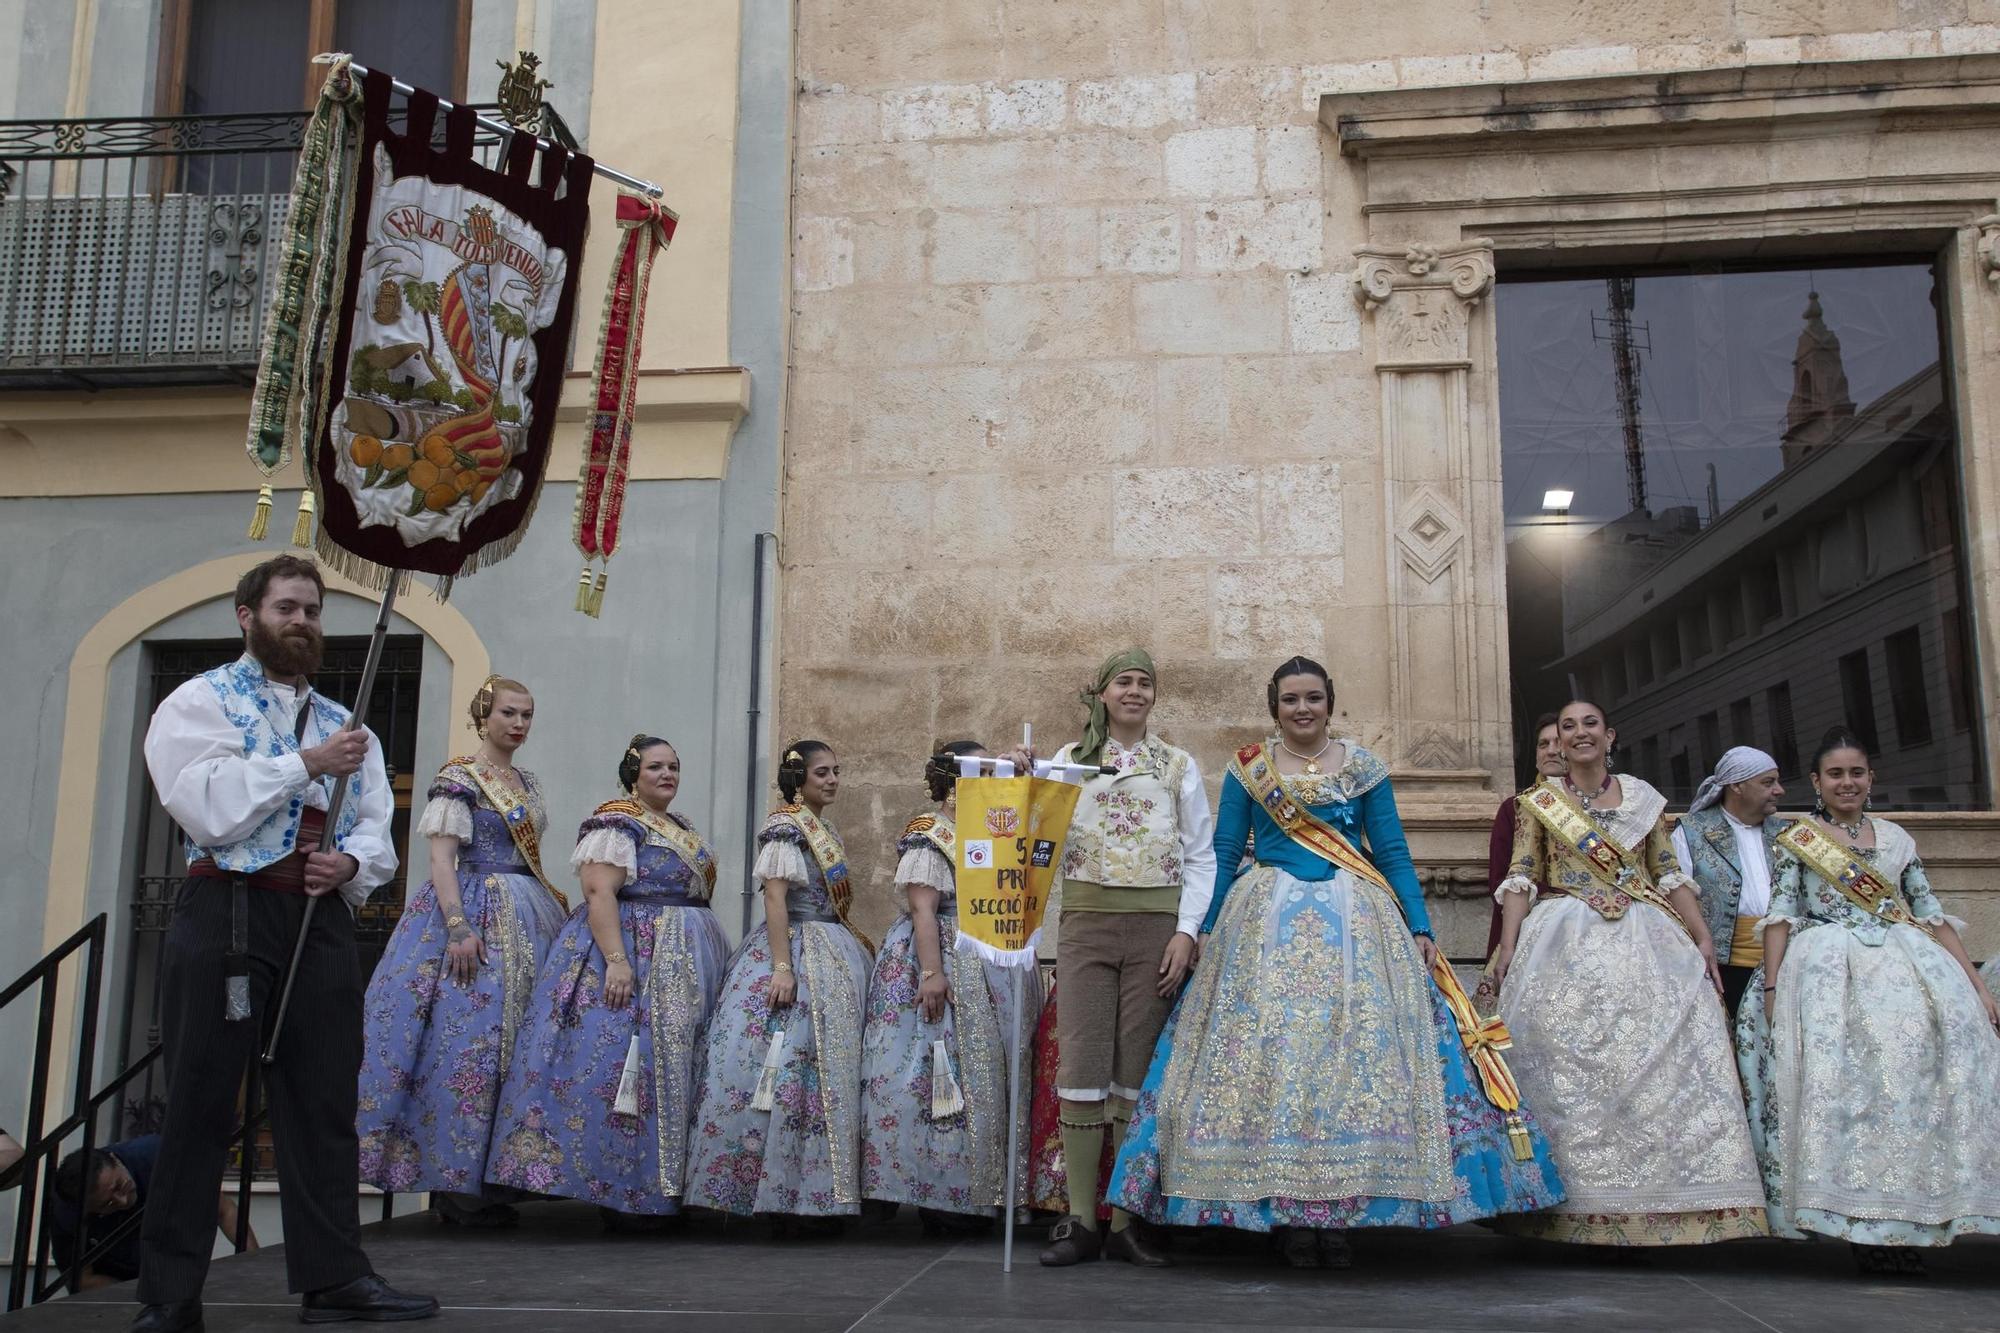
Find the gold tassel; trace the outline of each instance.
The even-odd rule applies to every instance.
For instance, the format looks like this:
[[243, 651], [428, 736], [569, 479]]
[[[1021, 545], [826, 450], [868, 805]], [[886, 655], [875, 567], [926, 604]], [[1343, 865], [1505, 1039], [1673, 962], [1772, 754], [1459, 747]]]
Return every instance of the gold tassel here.
[[773, 1110], [775, 1099], [775, 1082], [783, 1063], [784, 1031], [781, 1029], [773, 1033], [751, 1103], [751, 1110], [768, 1111]]
[[615, 1094], [613, 1110], [616, 1114], [635, 1116], [639, 1114], [638, 1085], [640, 1074], [640, 1055], [639, 1034], [635, 1031], [630, 1040], [627, 1054]]
[[604, 593], [608, 578], [607, 571], [600, 569], [596, 575], [594, 585], [588, 599], [587, 614], [594, 618], [600, 617]]
[[965, 1104], [961, 1089], [953, 1074], [946, 1042], [941, 1039], [933, 1041], [931, 1067], [931, 1119], [937, 1121], [956, 1115], [964, 1110]]
[[1516, 1111], [1507, 1113], [1507, 1133], [1516, 1160], [1524, 1162], [1533, 1159], [1533, 1145], [1520, 1114]]
[[588, 613], [588, 609], [592, 586], [592, 572], [587, 563], [581, 573], [575, 598], [574, 609], [579, 612]]
[[302, 492], [295, 521], [291, 542], [294, 547], [310, 549], [312, 545], [314, 521], [316, 506], [313, 492], [308, 488]]
[[267, 536], [269, 520], [274, 501], [273, 490], [270, 484], [266, 483], [261, 487], [256, 500], [252, 519], [247, 530], [248, 540], [263, 541]]

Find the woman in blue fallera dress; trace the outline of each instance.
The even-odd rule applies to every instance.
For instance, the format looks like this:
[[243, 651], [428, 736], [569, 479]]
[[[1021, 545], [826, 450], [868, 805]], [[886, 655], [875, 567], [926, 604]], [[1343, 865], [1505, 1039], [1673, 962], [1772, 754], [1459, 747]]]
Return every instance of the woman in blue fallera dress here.
[[[957, 945], [955, 757], [987, 753], [976, 741], [958, 741], [942, 747], [925, 763], [924, 778], [937, 808], [910, 821], [899, 840], [895, 879], [905, 896], [905, 909], [886, 935], [871, 978], [863, 1041], [861, 1186], [865, 1200], [917, 1204], [930, 1235], [983, 1231], [1004, 1205], [1008, 1139], [1009, 1078], [1030, 1072], [1015, 1058], [1014, 1042], [1026, 1043], [1040, 1015], [1040, 978], [1033, 968], [1010, 972]], [[1023, 1141], [1031, 1098], [1024, 1090], [1018, 1101]], [[1014, 986], [1023, 988], [1018, 1034], [1012, 1004]]]
[[822, 813], [840, 786], [838, 759], [823, 741], [798, 741], [787, 748], [777, 772], [784, 803], [771, 813], [758, 839], [759, 853], [751, 875], [764, 887], [765, 919], [743, 940], [731, 962], [706, 1047], [706, 1062], [687, 1175], [688, 1202], [739, 1216], [766, 1215], [778, 1235], [837, 1232], [842, 1217], [860, 1213], [860, 1092], [863, 1013], [871, 964], [868, 945], [847, 923], [850, 890], [842, 842]]
[[[1333, 695], [1323, 667], [1295, 657], [1273, 674], [1267, 696], [1280, 736], [1240, 751], [1224, 777], [1215, 838], [1218, 878], [1201, 959], [1157, 1047], [1110, 1185], [1112, 1203], [1157, 1223], [1283, 1232], [1284, 1255], [1297, 1267], [1346, 1267], [1352, 1261], [1342, 1230], [1365, 1226], [1441, 1227], [1557, 1203], [1563, 1195], [1544, 1140], [1525, 1109], [1510, 1114], [1483, 1088], [1453, 1010], [1429, 972], [1436, 949], [1385, 767], [1372, 753], [1327, 731]], [[1237, 866], [1254, 831], [1255, 865], [1238, 875]]]
[[415, 832], [429, 838], [431, 879], [410, 896], [366, 993], [357, 1121], [362, 1181], [392, 1192], [432, 1191], [434, 1209], [447, 1221], [472, 1226], [508, 1225], [516, 1219], [505, 1199], [483, 1189], [497, 1097], [514, 1058], [534, 981], [568, 907], [543, 873], [538, 849], [547, 817], [538, 782], [512, 761], [533, 725], [534, 699], [517, 681], [492, 676], [482, 686], [469, 708], [481, 744], [475, 754], [451, 760], [438, 774]]
[[629, 796], [603, 804], [582, 824], [571, 862], [583, 884], [586, 905], [571, 917], [551, 947], [499, 1106], [489, 1180], [520, 1189], [598, 1203], [611, 1230], [648, 1229], [679, 1213], [704, 1031], [720, 989], [729, 948], [709, 905], [716, 877], [716, 859], [690, 821], [668, 809], [681, 783], [681, 760], [667, 741], [643, 734], [633, 738], [620, 758], [619, 779]]

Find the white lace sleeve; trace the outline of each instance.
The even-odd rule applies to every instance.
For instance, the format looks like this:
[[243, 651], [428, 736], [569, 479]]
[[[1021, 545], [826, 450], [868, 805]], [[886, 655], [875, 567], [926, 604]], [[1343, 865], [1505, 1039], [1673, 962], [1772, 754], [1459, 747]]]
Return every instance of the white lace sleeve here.
[[452, 837], [464, 842], [472, 841], [474, 832], [471, 808], [461, 799], [451, 796], [437, 796], [429, 800], [414, 832], [420, 837]]
[[580, 872], [585, 863], [597, 863], [617, 867], [624, 872], [624, 883], [632, 882], [637, 870], [636, 847], [631, 837], [615, 828], [599, 828], [592, 830], [579, 839], [571, 858], [571, 867]]
[[801, 886], [811, 883], [811, 872], [805, 858], [805, 851], [795, 843], [775, 838], [766, 842], [760, 851], [752, 871], [753, 879], [760, 883], [774, 879]]
[[1668, 895], [1681, 888], [1686, 888], [1698, 899], [1701, 895], [1700, 885], [1689, 876], [1678, 872], [1673, 872], [1662, 876], [1657, 886], [1662, 895]]
[[914, 847], [903, 853], [895, 872], [895, 882], [898, 886], [917, 885], [930, 888], [947, 897], [955, 894], [955, 881], [950, 862], [935, 847], [925, 845]]
[[1524, 876], [1514, 875], [1503, 879], [1494, 892], [1495, 902], [1504, 902], [1505, 896], [1511, 893], [1526, 894], [1530, 907], [1534, 904], [1540, 892], [1534, 881]]

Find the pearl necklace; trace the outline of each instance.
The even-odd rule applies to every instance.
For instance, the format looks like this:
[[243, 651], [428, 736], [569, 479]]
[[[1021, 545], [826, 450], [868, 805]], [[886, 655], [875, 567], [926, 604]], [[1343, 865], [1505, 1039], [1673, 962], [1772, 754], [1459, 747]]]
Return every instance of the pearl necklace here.
[[1309, 756], [1292, 749], [1281, 736], [1279, 740], [1280, 747], [1295, 758], [1303, 761], [1305, 774], [1317, 775], [1322, 772], [1318, 760], [1334, 742], [1330, 732], [1319, 750]]
[[1613, 777], [1607, 769], [1604, 781], [1596, 792], [1587, 795], [1580, 791], [1570, 779], [1566, 772], [1563, 776], [1564, 786], [1578, 801], [1585, 812], [1594, 813], [1594, 802], [1602, 797], [1609, 791]]

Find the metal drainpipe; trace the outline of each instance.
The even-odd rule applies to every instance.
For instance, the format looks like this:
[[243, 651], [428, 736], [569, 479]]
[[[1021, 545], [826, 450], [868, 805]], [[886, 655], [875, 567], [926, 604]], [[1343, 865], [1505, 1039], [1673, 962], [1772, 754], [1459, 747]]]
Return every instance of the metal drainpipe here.
[[756, 860], [755, 845], [759, 822], [759, 780], [762, 663], [764, 652], [764, 597], [767, 541], [775, 542], [775, 533], [760, 532], [755, 535], [747, 723], [744, 827], [745, 883], [742, 905], [740, 938], [747, 937], [751, 929], [752, 905], [759, 891], [751, 870]]

